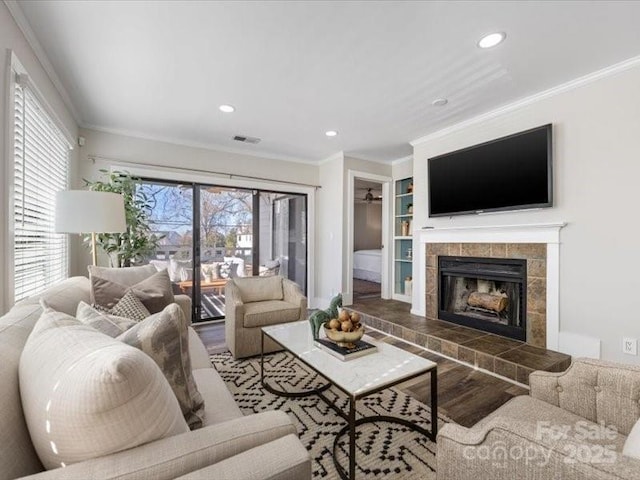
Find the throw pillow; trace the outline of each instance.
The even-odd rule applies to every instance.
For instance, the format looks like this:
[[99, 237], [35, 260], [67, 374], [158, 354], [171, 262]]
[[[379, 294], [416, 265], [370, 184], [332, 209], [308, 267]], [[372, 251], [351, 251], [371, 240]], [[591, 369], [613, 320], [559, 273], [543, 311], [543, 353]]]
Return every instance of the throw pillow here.
[[189, 270], [193, 271], [191, 261], [187, 260], [177, 260], [172, 257], [169, 262], [169, 266], [168, 270], [172, 281], [177, 282], [191, 280]]
[[149, 312], [154, 313], [160, 312], [168, 305], [174, 302], [174, 297], [171, 282], [167, 270], [162, 270], [133, 285], [128, 285], [92, 274], [91, 281], [92, 302], [96, 305], [104, 307], [111, 310], [125, 294], [130, 288], [136, 296], [140, 299]]
[[633, 427], [628, 436], [624, 444], [622, 453], [626, 456], [635, 458], [640, 460], [640, 420], [638, 420]]
[[81, 301], [78, 305], [76, 313], [76, 318], [84, 324], [90, 326], [103, 333], [113, 338], [116, 337], [135, 325], [137, 323], [131, 319], [114, 315], [100, 311]]
[[111, 310], [111, 314], [122, 317], [129, 318], [135, 321], [141, 321], [150, 316], [151, 314], [140, 300], [130, 288], [125, 294]]
[[22, 404], [25, 418], [34, 448], [45, 468], [51, 469], [129, 449], [162, 438], [188, 432], [188, 428], [181, 413], [179, 405], [160, 369], [149, 357], [139, 350], [110, 338], [66, 314], [46, 308], [28, 338], [20, 358], [19, 379]]
[[217, 262], [213, 262], [209, 263], [202, 263], [201, 268], [202, 275], [205, 279], [208, 277], [214, 280], [221, 278], [220, 275], [220, 268], [223, 263]]
[[189, 350], [189, 339], [188, 324], [180, 307], [176, 304], [171, 304], [161, 312], [151, 316], [120, 335], [117, 339], [141, 350], [154, 360], [166, 377], [180, 405], [183, 414], [191, 430], [203, 426], [204, 412], [204, 402], [193, 378]]
[[149, 264], [149, 265], [130, 267], [115, 268], [109, 267], [102, 267], [89, 264], [88, 269], [90, 276], [96, 276], [128, 286], [132, 286], [144, 280], [158, 271], [163, 269], [158, 269], [153, 265]]
[[220, 263], [219, 264], [219, 278], [224, 279], [226, 279], [230, 278], [231, 273], [231, 269], [233, 265], [232, 263], [226, 262], [222, 262]]

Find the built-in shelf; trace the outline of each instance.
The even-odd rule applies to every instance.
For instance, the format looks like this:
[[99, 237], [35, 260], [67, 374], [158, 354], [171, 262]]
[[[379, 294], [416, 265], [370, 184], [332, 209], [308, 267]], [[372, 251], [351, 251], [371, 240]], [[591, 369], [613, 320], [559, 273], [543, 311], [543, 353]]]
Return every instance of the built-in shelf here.
[[394, 184], [394, 225], [393, 280], [393, 298], [400, 301], [411, 303], [413, 275], [413, 261], [409, 258], [413, 258], [413, 177], [397, 180]]

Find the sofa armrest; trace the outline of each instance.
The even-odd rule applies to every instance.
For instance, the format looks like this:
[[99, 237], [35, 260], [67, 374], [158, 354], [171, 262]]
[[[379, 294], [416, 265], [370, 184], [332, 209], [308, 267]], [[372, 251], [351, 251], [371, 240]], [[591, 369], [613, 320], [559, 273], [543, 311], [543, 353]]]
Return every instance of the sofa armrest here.
[[225, 285], [225, 343], [234, 356], [236, 355], [236, 337], [240, 337], [239, 332], [244, 326], [244, 308], [239, 289], [231, 278]]
[[189, 326], [192, 322], [192, 302], [191, 298], [187, 295], [180, 294], [174, 296], [175, 303], [176, 303], [181, 307]]
[[169, 480], [204, 468], [233, 456], [280, 438], [296, 433], [294, 425], [285, 413], [278, 411], [270, 411], [239, 418], [159, 440], [128, 450], [59, 468], [24, 477], [33, 480], [84, 480], [92, 478], [110, 480], [140, 480], [144, 479]]
[[565, 372], [556, 373], [536, 371], [530, 374], [530, 395], [536, 398], [597, 423], [603, 422], [607, 425], [614, 426], [624, 435], [628, 435], [632, 427], [640, 416], [640, 407], [637, 402], [640, 394], [640, 366], [621, 364], [586, 358], [575, 359]]
[[225, 323], [229, 323], [233, 325], [239, 321], [239, 326], [242, 327], [242, 321], [244, 317], [244, 306], [239, 289], [231, 279], [225, 284]]
[[563, 372], [534, 371], [529, 376], [529, 385], [530, 389], [529, 394], [534, 398], [536, 398], [552, 405], [559, 406], [558, 395], [557, 389], [559, 378], [565, 375], [571, 368], [571, 365], [568, 370]]
[[298, 285], [294, 282], [289, 279], [283, 278], [283, 285], [284, 301], [299, 306], [300, 310], [300, 315], [299, 320], [307, 319], [307, 299]]
[[295, 435], [288, 435], [281, 438], [246, 451], [205, 468], [180, 477], [175, 480], [200, 480], [205, 479], [228, 480], [310, 480], [312, 475], [310, 457], [308, 452]]

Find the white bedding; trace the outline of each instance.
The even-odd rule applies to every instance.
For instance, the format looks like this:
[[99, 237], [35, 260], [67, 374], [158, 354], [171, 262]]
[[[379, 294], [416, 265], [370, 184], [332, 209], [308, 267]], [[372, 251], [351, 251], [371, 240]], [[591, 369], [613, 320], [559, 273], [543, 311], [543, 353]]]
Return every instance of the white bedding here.
[[375, 250], [363, 250], [355, 251], [353, 257], [353, 276], [356, 278], [373, 282], [381, 283], [381, 249]]

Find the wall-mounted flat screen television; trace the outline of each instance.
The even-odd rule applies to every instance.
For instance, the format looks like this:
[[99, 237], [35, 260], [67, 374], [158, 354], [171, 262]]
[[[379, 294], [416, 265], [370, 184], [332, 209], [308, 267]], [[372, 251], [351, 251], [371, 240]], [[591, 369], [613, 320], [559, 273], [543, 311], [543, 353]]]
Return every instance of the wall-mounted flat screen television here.
[[488, 212], [552, 207], [552, 124], [543, 126], [428, 159], [428, 183], [429, 217], [447, 216]]

